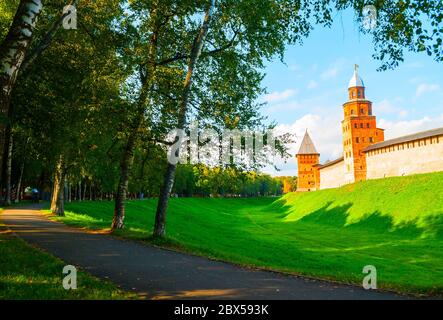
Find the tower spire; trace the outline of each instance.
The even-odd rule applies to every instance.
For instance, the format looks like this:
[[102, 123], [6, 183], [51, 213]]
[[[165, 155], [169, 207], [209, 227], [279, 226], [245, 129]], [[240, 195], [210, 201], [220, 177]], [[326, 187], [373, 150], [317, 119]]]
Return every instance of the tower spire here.
[[297, 152], [298, 155], [303, 154], [319, 154], [316, 149], [313, 142], [308, 133], [307, 128], [306, 131], [300, 146], [298, 153]]
[[365, 86], [363, 81], [361, 77], [359, 75], [359, 66], [358, 64], [354, 64], [354, 71], [352, 76], [349, 82], [348, 88], [357, 87], [363, 87]]

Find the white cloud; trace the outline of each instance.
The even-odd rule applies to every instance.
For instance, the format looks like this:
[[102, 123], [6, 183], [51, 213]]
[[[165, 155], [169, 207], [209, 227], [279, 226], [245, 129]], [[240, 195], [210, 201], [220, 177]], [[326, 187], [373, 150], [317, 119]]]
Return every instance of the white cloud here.
[[266, 109], [267, 114], [268, 113], [277, 113], [293, 111], [297, 110], [303, 107], [303, 105], [297, 101], [291, 100], [279, 103], [269, 105]]
[[406, 68], [421, 68], [423, 67], [423, 63], [419, 61], [415, 61], [415, 62], [408, 63], [403, 66]]
[[[321, 154], [321, 163], [341, 157], [343, 151], [341, 126], [342, 114], [329, 115], [325, 111], [324, 115], [316, 114], [307, 114], [291, 124], [281, 124], [276, 127], [276, 134], [290, 133], [296, 136], [296, 142], [288, 146], [291, 157], [285, 161], [281, 159], [275, 159], [274, 163], [281, 171], [276, 171], [273, 166], [268, 166], [261, 171], [276, 176], [292, 176], [297, 175], [297, 167], [295, 155], [299, 149], [301, 141], [307, 128], [317, 150]], [[377, 121], [377, 127], [385, 129], [385, 139], [390, 139], [443, 126], [443, 114], [434, 118], [429, 117], [413, 120], [390, 121], [382, 118]]]
[[318, 83], [314, 80], [312, 80], [308, 83], [307, 88], [309, 89], [313, 89], [317, 87], [318, 87]]
[[420, 119], [399, 121], [392, 121], [381, 118], [376, 125], [381, 128], [385, 129], [385, 139], [390, 139], [402, 136], [436, 128], [443, 126], [443, 114], [435, 118], [428, 117], [424, 117]]
[[399, 98], [396, 98], [394, 102], [388, 99], [385, 99], [379, 102], [374, 102], [373, 106], [374, 114], [378, 115], [389, 114], [389, 115], [396, 114], [400, 117], [406, 117], [409, 113], [407, 110], [399, 108], [396, 103], [396, 102], [400, 102], [403, 100]]
[[399, 110], [398, 109], [396, 106], [394, 106], [392, 102], [387, 99], [385, 99], [379, 102], [374, 102], [374, 106], [373, 109], [375, 114], [386, 113], [393, 113]]
[[440, 87], [438, 84], [434, 84], [422, 83], [418, 85], [416, 89], [416, 97], [418, 97], [426, 93], [434, 92], [439, 91]]
[[289, 133], [295, 135], [295, 143], [288, 145], [291, 158], [286, 161], [279, 159], [275, 159], [274, 164], [282, 171], [277, 171], [271, 166], [266, 167], [263, 171], [276, 176], [297, 175], [297, 168], [295, 156], [298, 151], [301, 142], [307, 128], [317, 150], [321, 155], [321, 161], [331, 160], [340, 157], [342, 153], [342, 141], [340, 119], [339, 113], [333, 117], [329, 115], [322, 116], [317, 114], [307, 114], [291, 124], [280, 124], [275, 129], [277, 134]]
[[276, 91], [272, 92], [268, 94], [267, 94], [263, 97], [264, 101], [268, 102], [269, 103], [277, 102], [286, 100], [291, 97], [292, 97], [297, 94], [298, 91], [295, 89], [286, 89], [288, 90], [280, 91], [282, 92]]
[[344, 59], [339, 59], [336, 61], [328, 68], [323, 72], [320, 74], [320, 78], [323, 80], [329, 80], [334, 78], [340, 73], [344, 66], [346, 62]]
[[422, 79], [422, 78], [418, 76], [417, 77], [413, 77], [409, 79], [409, 82], [413, 84], [415, 84], [423, 80]]
[[289, 69], [292, 71], [299, 71], [301, 69], [300, 65], [299, 65], [295, 63], [290, 65], [289, 64]]
[[324, 71], [320, 76], [322, 80], [326, 80], [331, 79], [336, 77], [339, 71], [338, 67], [334, 66], [333, 66]]
[[407, 117], [409, 115], [409, 111], [407, 110], [400, 110], [399, 115], [401, 118]]

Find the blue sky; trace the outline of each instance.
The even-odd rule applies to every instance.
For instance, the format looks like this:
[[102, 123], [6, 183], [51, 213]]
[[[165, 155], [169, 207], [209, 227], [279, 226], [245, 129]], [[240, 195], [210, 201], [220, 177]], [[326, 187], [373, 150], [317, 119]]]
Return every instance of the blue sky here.
[[[353, 72], [354, 63], [360, 66], [359, 73], [366, 85], [366, 98], [372, 101], [374, 113], [377, 117], [378, 127], [384, 128], [387, 139], [432, 128], [443, 126], [443, 63], [438, 63], [425, 54], [407, 53], [404, 62], [394, 70], [376, 71], [381, 63], [371, 57], [374, 51], [371, 37], [361, 34], [358, 30], [358, 26], [350, 12], [335, 16], [335, 22], [331, 28], [317, 27], [303, 45], [288, 47], [283, 63], [277, 60], [268, 63], [264, 83], [269, 93], [261, 98], [268, 103], [261, 112], [279, 124], [278, 129], [282, 132], [290, 132], [300, 137], [307, 128], [321, 156], [321, 162], [341, 156], [341, 133], [342, 105], [347, 99], [347, 86]], [[276, 172], [268, 167], [265, 171], [274, 175], [296, 175], [297, 169], [295, 162], [292, 158], [286, 163], [277, 160], [281, 172]], [[298, 143], [291, 146], [291, 153], [295, 154], [298, 148]]]

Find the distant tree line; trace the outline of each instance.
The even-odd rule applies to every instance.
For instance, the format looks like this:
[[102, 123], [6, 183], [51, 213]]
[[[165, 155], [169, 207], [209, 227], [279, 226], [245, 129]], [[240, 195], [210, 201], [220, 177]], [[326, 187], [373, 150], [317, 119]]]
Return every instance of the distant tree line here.
[[179, 196], [190, 197], [192, 196], [233, 197], [277, 196], [282, 194], [283, 190], [283, 184], [281, 179], [272, 177], [267, 174], [262, 174], [255, 172], [245, 172], [234, 169], [236, 168], [210, 167], [203, 164], [198, 165], [179, 165], [177, 169], [173, 193]]

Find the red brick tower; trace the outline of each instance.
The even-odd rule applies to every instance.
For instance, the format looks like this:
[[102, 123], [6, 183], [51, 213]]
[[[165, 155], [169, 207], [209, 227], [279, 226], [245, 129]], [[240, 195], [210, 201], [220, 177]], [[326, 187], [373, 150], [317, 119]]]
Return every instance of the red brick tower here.
[[351, 183], [357, 181], [361, 181], [366, 179], [366, 158], [363, 150], [368, 146], [374, 143], [384, 141], [384, 130], [376, 127], [376, 118], [372, 113], [372, 102], [365, 99], [365, 88], [364, 83], [358, 74], [358, 65], [355, 65], [354, 72], [348, 87], [349, 100], [343, 104], [344, 118], [342, 122], [344, 159], [345, 169], [345, 183]]
[[299, 150], [296, 156], [298, 165], [297, 191], [312, 191], [319, 190], [320, 185], [319, 169], [315, 166], [319, 164], [319, 157], [320, 155], [317, 151], [307, 131], [303, 139]]

